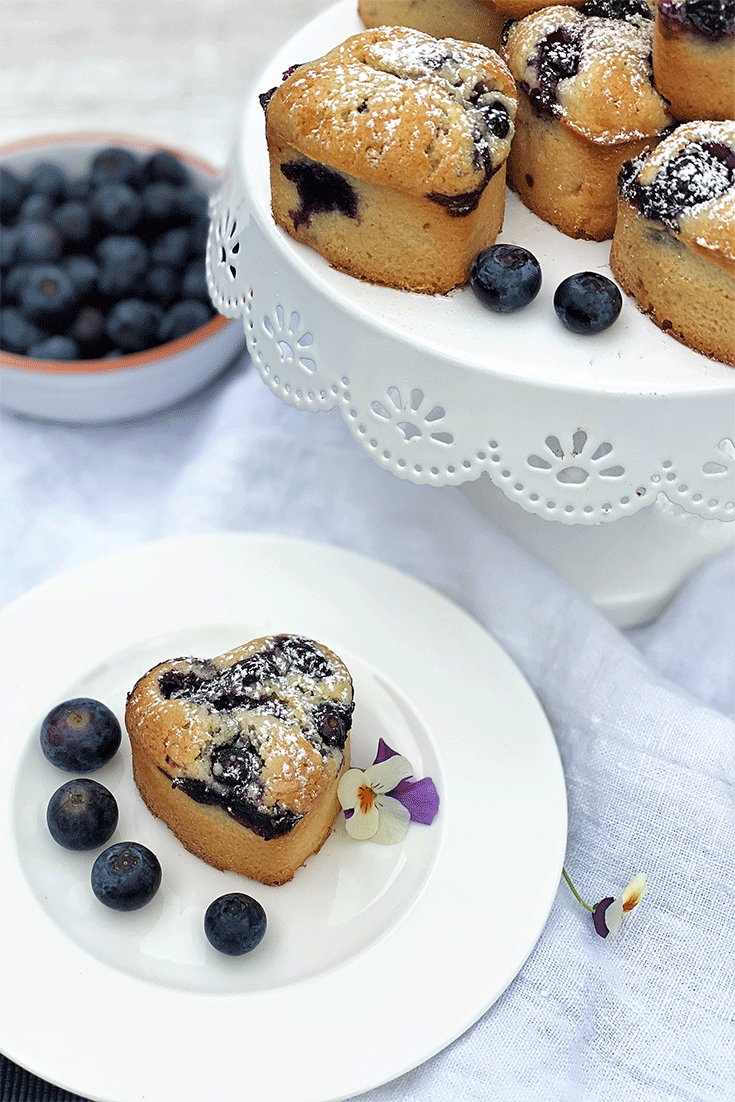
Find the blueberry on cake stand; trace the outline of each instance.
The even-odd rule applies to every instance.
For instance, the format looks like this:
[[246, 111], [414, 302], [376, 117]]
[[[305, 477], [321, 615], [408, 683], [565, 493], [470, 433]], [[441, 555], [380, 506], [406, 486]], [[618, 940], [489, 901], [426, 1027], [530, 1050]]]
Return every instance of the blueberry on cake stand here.
[[355, 441], [386, 471], [421, 484], [460, 486], [476, 507], [584, 593], [620, 627], [643, 622], [657, 613], [694, 569], [734, 545], [735, 530], [735, 369], [697, 354], [657, 329], [627, 298], [618, 321], [606, 332], [584, 337], [565, 330], [551, 304], [556, 286], [571, 273], [590, 270], [609, 275], [609, 244], [571, 240], [534, 216], [509, 191], [501, 241], [522, 245], [539, 259], [543, 273], [542, 291], [523, 312], [504, 316], [487, 312], [467, 286], [444, 297], [413, 294], [364, 283], [330, 268], [320, 255], [288, 237], [271, 218], [268, 161], [260, 93], [280, 82], [283, 73], [296, 62], [318, 57], [362, 27], [353, 0], [341, 0], [298, 33], [272, 58], [246, 97], [238, 135], [220, 191], [212, 200], [207, 265], [210, 294], [222, 315], [242, 318], [250, 354], [265, 383], [287, 404], [311, 412], [339, 409]]

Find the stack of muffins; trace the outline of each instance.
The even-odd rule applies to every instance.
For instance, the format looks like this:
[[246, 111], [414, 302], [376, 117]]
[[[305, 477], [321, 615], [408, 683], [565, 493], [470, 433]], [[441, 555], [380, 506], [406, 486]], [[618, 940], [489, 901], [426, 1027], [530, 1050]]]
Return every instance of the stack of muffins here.
[[612, 242], [610, 263], [617, 280], [661, 329], [708, 357], [735, 365], [735, 0], [619, 0], [576, 0], [563, 6], [538, 0], [358, 0], [358, 12], [365, 28], [315, 62], [295, 66], [280, 86], [263, 95], [271, 173], [272, 210], [277, 223], [288, 233], [323, 254], [332, 266], [363, 280], [422, 293], [445, 293], [466, 283], [474, 257], [495, 241], [503, 224], [506, 181], [531, 211], [569, 237]]

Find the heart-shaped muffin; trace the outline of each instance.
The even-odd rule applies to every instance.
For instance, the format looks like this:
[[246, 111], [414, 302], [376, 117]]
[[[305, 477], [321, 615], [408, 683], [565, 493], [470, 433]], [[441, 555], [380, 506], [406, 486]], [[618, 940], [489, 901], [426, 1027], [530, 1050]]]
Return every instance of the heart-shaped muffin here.
[[349, 767], [349, 738], [354, 706], [352, 677], [341, 659], [324, 645], [296, 634], [261, 637], [212, 659], [179, 658], [160, 663], [141, 677], [128, 696], [125, 719], [131, 745], [134, 778], [143, 800], [193, 854], [219, 869], [232, 870], [268, 885], [283, 884], [325, 842], [340, 809], [336, 790], [343, 771]]

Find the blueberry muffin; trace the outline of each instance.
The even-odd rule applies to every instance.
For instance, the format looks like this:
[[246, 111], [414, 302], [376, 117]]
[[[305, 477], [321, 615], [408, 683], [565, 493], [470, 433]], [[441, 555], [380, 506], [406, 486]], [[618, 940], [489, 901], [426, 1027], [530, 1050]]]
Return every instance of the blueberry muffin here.
[[[631, 2], [619, 6], [598, 1], [584, 10], [560, 5], [540, 10], [511, 25], [503, 52], [519, 87], [516, 132], [507, 167], [509, 184], [532, 211], [570, 237], [597, 240], [610, 239], [614, 230], [617, 202], [617, 177], [622, 164], [658, 142], [672, 122], [665, 101], [653, 87], [650, 59], [653, 27], [649, 5]], [[614, 18], [596, 11], [615, 12]]]
[[499, 51], [504, 23], [507, 17], [496, 10], [490, 0], [358, 0], [358, 13], [366, 28], [375, 28], [386, 25], [406, 26], [422, 31], [438, 38], [448, 37], [478, 43]]
[[337, 786], [343, 771], [349, 767], [349, 743], [353, 706], [353, 680], [343, 662], [327, 647], [298, 635], [277, 635], [257, 639], [213, 659], [181, 658], [160, 663], [144, 675], [128, 695], [125, 719], [132, 750], [134, 779], [144, 801], [152, 813], [163, 820], [189, 851], [216, 868], [232, 870], [265, 884], [283, 885], [329, 835], [338, 812]]
[[715, 360], [735, 365], [735, 121], [697, 121], [681, 125], [650, 154], [625, 165], [621, 173], [619, 211], [610, 257], [611, 268], [622, 288], [634, 297], [640, 309], [662, 329], [681, 342]]
[[516, 104], [513, 78], [499, 55], [485, 47], [449, 38], [437, 39], [414, 29], [396, 26], [371, 29], [350, 38], [317, 61], [296, 68], [278, 88], [260, 97], [265, 108], [273, 217], [289, 235], [321, 253], [333, 267], [365, 281], [423, 293], [444, 293], [467, 282], [472, 261], [479, 251], [494, 242], [504, 220], [505, 164], [511, 142]]
[[735, 119], [735, 0], [657, 0], [653, 44], [653, 69], [656, 88], [669, 101], [672, 115], [680, 121]]

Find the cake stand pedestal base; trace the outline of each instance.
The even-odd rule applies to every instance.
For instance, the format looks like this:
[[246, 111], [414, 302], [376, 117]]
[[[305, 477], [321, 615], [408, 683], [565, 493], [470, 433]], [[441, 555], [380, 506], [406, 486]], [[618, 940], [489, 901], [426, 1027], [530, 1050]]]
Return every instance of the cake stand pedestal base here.
[[589, 598], [615, 626], [622, 628], [637, 626], [655, 617], [666, 605], [689, 575], [712, 558], [735, 548], [735, 523], [704, 519], [688, 513], [661, 495], [652, 506], [644, 508], [630, 516], [594, 525], [566, 525], [531, 514], [509, 499], [483, 474], [479, 479], [463, 483], [461, 489], [476, 508], [557, 574]]

